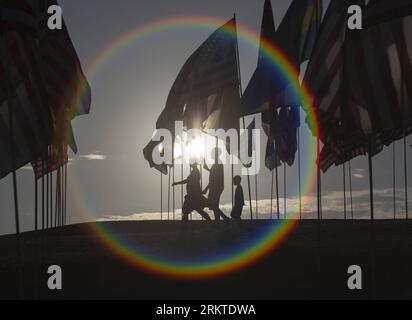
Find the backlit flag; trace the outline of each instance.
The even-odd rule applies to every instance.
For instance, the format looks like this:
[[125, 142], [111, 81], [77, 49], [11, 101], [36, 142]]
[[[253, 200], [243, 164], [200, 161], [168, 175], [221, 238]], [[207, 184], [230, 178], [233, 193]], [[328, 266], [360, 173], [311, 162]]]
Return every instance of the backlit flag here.
[[[175, 121], [183, 121], [186, 129], [196, 128], [201, 129], [238, 129], [239, 123], [239, 105], [240, 101], [239, 80], [237, 57], [237, 44], [236, 19], [231, 19], [212, 34], [188, 59], [179, 73], [169, 93], [165, 108], [160, 115], [156, 124], [156, 129], [168, 129], [174, 133]], [[160, 169], [153, 164], [152, 156], [153, 149], [161, 143], [149, 142], [144, 151], [144, 156], [151, 166]]]
[[266, 0], [264, 6], [263, 17], [262, 19], [260, 45], [257, 67], [242, 97], [241, 104], [241, 115], [243, 116], [261, 112], [267, 110], [273, 106], [273, 102], [279, 89], [280, 83], [279, 85], [278, 75], [274, 67], [265, 55], [265, 51], [264, 46], [272, 46], [277, 48], [275, 37], [276, 32], [272, 7], [270, 0]]
[[[304, 80], [313, 96], [312, 104], [316, 112], [320, 128], [320, 138], [324, 145], [321, 153], [320, 166], [324, 172], [333, 164], [348, 160], [348, 155], [354, 156], [366, 153], [364, 146], [368, 123], [370, 127], [369, 113], [356, 108], [349, 108], [347, 101], [347, 82], [344, 64], [346, 39], [348, 31], [347, 23], [348, 17], [347, 9], [349, 5], [357, 4], [364, 7], [364, 0], [348, 1], [332, 1], [327, 11], [308, 65]], [[355, 125], [357, 130], [353, 129]]]
[[[349, 80], [348, 93], [349, 107], [361, 110], [367, 110], [370, 117], [370, 130], [375, 140], [383, 144], [388, 145], [412, 131], [412, 41], [410, 35], [412, 31], [412, 16], [405, 15], [400, 18], [395, 18], [366, 28], [361, 32], [352, 34], [348, 38], [347, 52], [345, 64], [347, 67]], [[369, 3], [372, 7], [379, 1], [373, 1]], [[364, 122], [362, 116], [360, 123]], [[376, 153], [376, 149], [371, 151]]]
[[[31, 36], [23, 33], [1, 29], [0, 34], [0, 152], [0, 178], [21, 167], [45, 153], [51, 137], [52, 116], [47, 105], [47, 98], [44, 90], [39, 58], [35, 39]], [[15, 161], [15, 167], [12, 166], [11, 157], [11, 137], [13, 142]], [[10, 130], [10, 108], [12, 117], [13, 130]]]
[[47, 25], [47, 8], [52, 5], [58, 5], [57, 0], [47, 0], [44, 8], [40, 10], [39, 33], [39, 48], [42, 59], [42, 64], [48, 96], [56, 117], [61, 116], [62, 112], [67, 113], [71, 117], [87, 114], [90, 112], [91, 98], [91, 89], [83, 72], [80, 61], [69, 34], [64, 21], [62, 29], [50, 30]]
[[0, 30], [11, 32], [22, 32], [31, 36], [36, 36], [37, 32], [38, 23], [37, 18], [38, 7], [39, 1], [27, 0], [2, 0], [0, 3]]
[[364, 19], [364, 27], [367, 28], [379, 24], [392, 21], [403, 17], [412, 15], [412, 0], [370, 0], [368, 4], [368, 8], [365, 14]]

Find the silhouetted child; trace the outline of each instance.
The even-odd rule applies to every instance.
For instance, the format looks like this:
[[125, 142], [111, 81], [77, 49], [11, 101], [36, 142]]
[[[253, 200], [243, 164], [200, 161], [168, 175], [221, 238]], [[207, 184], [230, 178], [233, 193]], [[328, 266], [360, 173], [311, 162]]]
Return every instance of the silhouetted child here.
[[236, 176], [233, 178], [233, 182], [236, 187], [235, 194], [234, 204], [233, 209], [231, 213], [231, 217], [235, 220], [241, 220], [242, 211], [243, 211], [244, 202], [244, 198], [243, 189], [241, 185], [241, 178], [240, 176]]

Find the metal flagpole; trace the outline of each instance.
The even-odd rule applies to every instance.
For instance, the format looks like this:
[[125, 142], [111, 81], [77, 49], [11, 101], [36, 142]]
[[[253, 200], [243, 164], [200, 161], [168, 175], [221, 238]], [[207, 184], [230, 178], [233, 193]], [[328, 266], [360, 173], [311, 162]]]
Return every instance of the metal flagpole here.
[[163, 219], [163, 174], [160, 170], [160, 206], [161, 218], [161, 222]]
[[321, 180], [320, 165], [320, 139], [319, 134], [318, 132], [317, 139], [317, 205], [318, 215], [318, 219], [319, 221], [322, 217], [321, 208]]
[[344, 220], [347, 220], [347, 214], [346, 197], [346, 166], [344, 162], [343, 165], [343, 184], [344, 204]]
[[64, 185], [64, 225], [66, 225], [67, 221], [67, 187], [68, 169], [68, 164], [66, 163], [64, 167], [65, 182]]
[[298, 154], [298, 179], [299, 197], [299, 218], [302, 219], [302, 210], [301, 191], [301, 164], [300, 145], [300, 127], [298, 127], [298, 146], [297, 150]]
[[35, 231], [39, 230], [38, 229], [38, 183], [37, 178], [35, 172], [34, 174], [35, 192], [34, 199], [35, 197]]
[[50, 205], [49, 198], [49, 189], [50, 191], [49, 184], [49, 169], [50, 171], [49, 162], [49, 151], [50, 147], [47, 148], [46, 161], [46, 184], [46, 229], [50, 228], [49, 227], [49, 209]]
[[[50, 188], [50, 226], [52, 229], [53, 225], [53, 167], [52, 160], [50, 157], [50, 186], [49, 184]], [[52, 157], [51, 153], [50, 156], [51, 157]]]
[[392, 160], [393, 164], [392, 168], [393, 178], [393, 217], [395, 221], [396, 219], [396, 166], [395, 162], [396, 158], [396, 142], [393, 142], [392, 151]]
[[[175, 220], [175, 188], [172, 188], [173, 208], [173, 220]], [[173, 158], [172, 175], [172, 181], [174, 185], [175, 182], [175, 173], [174, 158]]]
[[284, 219], [287, 219], [287, 208], [286, 197], [287, 193], [286, 188], [286, 162], [283, 163], [284, 171], [284, 176], [283, 174], [284, 182], [284, 187], [283, 185], [284, 189]]
[[280, 217], [280, 211], [279, 194], [279, 185], [278, 168], [277, 164], [278, 162], [278, 158], [276, 144], [275, 142], [275, 172], [276, 188], [276, 192], [277, 210], [277, 218], [279, 221]]
[[371, 156], [372, 150], [372, 136], [370, 136], [369, 139], [369, 148], [368, 157], [369, 175], [370, 201], [371, 219], [373, 222], [374, 218], [374, 210], [373, 183], [373, 171], [372, 154]]
[[231, 166], [231, 193], [232, 205], [232, 209], [233, 211], [234, 203], [234, 186], [233, 182], [234, 176], [234, 168], [233, 159], [233, 155], [230, 155], [231, 161], [232, 161]]
[[354, 219], [353, 204], [353, 199], [352, 182], [352, 176], [351, 165], [351, 161], [350, 159], [348, 163], [349, 167], [349, 179], [350, 197], [351, 214], [351, 218], [352, 220]]
[[255, 203], [256, 215], [256, 219], [259, 219], [258, 206], [258, 175], [256, 172], [255, 177]]
[[42, 195], [42, 205], [41, 203], [42, 209], [42, 230], [44, 230], [45, 226], [45, 202], [44, 186], [45, 188], [44, 179], [44, 156], [43, 154], [41, 161], [42, 161], [41, 168], [41, 177]]
[[170, 196], [171, 180], [171, 171], [169, 167], [168, 174], [168, 184], [167, 201], [167, 205], [168, 214], [167, 216], [169, 221], [170, 219]]
[[406, 129], [404, 132], [404, 140], [403, 138], [404, 146], [404, 169], [405, 187], [405, 207], [406, 217], [407, 221], [409, 219], [408, 208], [408, 186], [407, 167], [407, 152], [406, 133]]
[[272, 170], [271, 185], [270, 203], [270, 219], [273, 219], [273, 197], [274, 181], [274, 170]]
[[[236, 40], [236, 55], [237, 61], [238, 77], [239, 89], [240, 93], [240, 97], [242, 97], [243, 92], [242, 85], [240, 67], [239, 54], [239, 50], [238, 43]], [[251, 191], [251, 185], [250, 181], [249, 168], [247, 168], [247, 173], [248, 191], [249, 201], [250, 213], [250, 217], [252, 221], [253, 219], [252, 198]], [[243, 127], [243, 129], [246, 129], [245, 118], [246, 117], [242, 117]], [[234, 13], [234, 19], [236, 24], [236, 16]]]

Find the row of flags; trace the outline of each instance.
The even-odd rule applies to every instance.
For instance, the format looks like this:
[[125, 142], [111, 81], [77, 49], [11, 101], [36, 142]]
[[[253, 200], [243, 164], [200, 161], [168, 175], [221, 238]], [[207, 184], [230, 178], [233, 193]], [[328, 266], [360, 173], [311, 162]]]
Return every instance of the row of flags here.
[[[202, 130], [213, 129], [239, 129], [240, 84], [237, 51], [236, 21], [235, 17], [218, 29], [191, 55], [182, 68], [173, 85], [167, 99], [166, 106], [160, 115], [156, 123], [156, 129], [167, 129], [174, 134], [175, 121], [182, 121], [185, 129], [198, 129]], [[158, 165], [153, 162], [152, 157], [153, 150], [161, 143], [150, 141], [142, 152], [150, 165], [167, 175], [167, 165]]]
[[[304, 80], [314, 97], [313, 101], [319, 121], [321, 131], [320, 138], [324, 144], [320, 158], [320, 166], [324, 172], [333, 164], [339, 165], [357, 156], [369, 153], [374, 155], [393, 142], [411, 133], [412, 125], [412, 85], [411, 78], [412, 44], [409, 36], [412, 31], [411, 1], [399, 0], [390, 1], [372, 0], [366, 5], [364, 0], [348, 0], [344, 1], [332, 1], [325, 16]], [[349, 30], [347, 26], [348, 15], [346, 10], [352, 3], [363, 7], [364, 17], [364, 25], [362, 30]]]
[[[293, 84], [285, 82], [265, 53], [265, 46], [271, 45], [282, 49], [296, 69], [300, 70], [300, 64], [309, 58], [317, 35], [322, 16], [322, 0], [294, 0], [277, 31], [275, 25], [271, 1], [265, 0], [261, 32], [261, 43], [257, 67], [244, 93], [240, 97], [240, 74], [237, 47], [236, 18], [232, 19], [213, 33], [185, 63], [170, 91], [165, 108], [160, 115], [156, 124], [157, 129], [165, 128], [173, 132], [175, 121], [183, 121], [186, 129], [196, 128], [201, 129], [239, 129], [239, 118], [262, 112], [263, 126], [268, 137], [266, 156], [266, 166], [271, 169], [283, 162], [293, 165], [297, 147], [296, 132], [300, 125], [299, 102], [292, 88], [300, 83]], [[152, 151], [161, 143], [150, 141], [143, 151], [144, 156], [151, 166], [166, 174], [167, 166], [155, 165], [152, 159]], [[247, 127], [250, 132], [254, 127]]]
[[[300, 125], [300, 109], [301, 105], [292, 88], [301, 84], [286, 82], [265, 57], [263, 46], [269, 44], [283, 51], [297, 71], [302, 73], [301, 64], [309, 60], [305, 73], [300, 75], [313, 97], [312, 103], [318, 122], [320, 132], [318, 137], [322, 144], [318, 165], [324, 172], [333, 165], [339, 165], [360, 155], [369, 154], [374, 155], [380, 152], [384, 146], [411, 133], [412, 129], [412, 28], [412, 0], [371, 0], [367, 3], [363, 0], [332, 0], [323, 18], [322, 0], [293, 0], [277, 30], [270, 0], [265, 0], [261, 31], [261, 46], [256, 69], [243, 95], [239, 95], [239, 68], [237, 52], [236, 34], [228, 36], [224, 29], [236, 29], [236, 20], [232, 19], [209, 37], [185, 64], [172, 88], [165, 108], [157, 121], [157, 129], [166, 128], [173, 129], [174, 121], [182, 120], [187, 128], [236, 128], [240, 117], [262, 112], [263, 128], [268, 138], [266, 150], [266, 166], [271, 170], [284, 163], [293, 165], [297, 148], [297, 136]], [[360, 5], [363, 10], [363, 30], [350, 30], [348, 26], [348, 8], [352, 5]], [[154, 166], [151, 160], [151, 152], [159, 143], [150, 142], [144, 151], [145, 158]], [[315, 135], [316, 130], [310, 127]]]
[[[0, 178], [31, 162], [37, 179], [50, 172], [68, 163], [67, 146], [77, 153], [77, 149], [70, 121], [76, 116], [90, 113], [91, 92], [75, 49], [64, 22], [62, 29], [49, 30], [47, 23], [49, 16], [46, 10], [53, 5], [58, 5], [57, 0], [3, 0], [0, 4], [0, 110]], [[14, 149], [15, 162], [12, 164], [10, 153]]]

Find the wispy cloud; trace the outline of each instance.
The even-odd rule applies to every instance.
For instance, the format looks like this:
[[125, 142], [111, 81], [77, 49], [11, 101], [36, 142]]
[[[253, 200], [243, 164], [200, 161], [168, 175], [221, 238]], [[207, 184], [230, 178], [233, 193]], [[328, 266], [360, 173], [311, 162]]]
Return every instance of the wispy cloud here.
[[79, 159], [81, 160], [96, 161], [106, 160], [108, 156], [96, 153], [91, 153], [89, 154], [83, 155], [79, 155]]
[[358, 173], [354, 173], [353, 176], [354, 177], [358, 179], [362, 179], [366, 177], [362, 174]]
[[[342, 192], [324, 192], [322, 195], [322, 205], [323, 217], [326, 219], [344, 219], [344, 201]], [[374, 191], [374, 205], [375, 217], [378, 219], [393, 219], [393, 189], [378, 189]], [[355, 219], [370, 219], [369, 190], [361, 190], [353, 191], [353, 214]], [[168, 212], [144, 212], [142, 213], [135, 213], [128, 215], [109, 215], [97, 220], [100, 221], [106, 221], [113, 220], [117, 221], [132, 220], [153, 220], [168, 219]], [[302, 196], [302, 219], [314, 219], [317, 215], [317, 196]], [[276, 200], [265, 199], [258, 201], [259, 218], [263, 219], [277, 216], [277, 209]], [[405, 212], [404, 189], [395, 189], [396, 213], [398, 218], [404, 218]], [[286, 216], [299, 218], [299, 199], [295, 197], [286, 199]], [[284, 219], [285, 213], [284, 206], [285, 198], [279, 198], [279, 205], [280, 217]], [[242, 215], [245, 220], [250, 218], [249, 202], [247, 201]], [[222, 211], [229, 216], [231, 211], [231, 203], [220, 205]], [[347, 207], [347, 216], [351, 219], [351, 208], [349, 194], [347, 193], [346, 205]], [[175, 211], [175, 219], [181, 219], [181, 209]], [[253, 212], [254, 218], [256, 218], [255, 201], [252, 201]], [[199, 220], [202, 218], [197, 214], [193, 214], [193, 219]], [[205, 211], [212, 217], [213, 213], [206, 209]], [[170, 220], [173, 216], [171, 211], [169, 215]], [[412, 187], [408, 191], [412, 193]]]
[[365, 177], [365, 169], [355, 169], [355, 173], [353, 173], [353, 177], [357, 179], [364, 179]]

